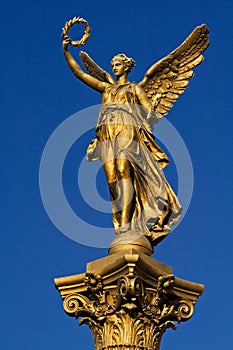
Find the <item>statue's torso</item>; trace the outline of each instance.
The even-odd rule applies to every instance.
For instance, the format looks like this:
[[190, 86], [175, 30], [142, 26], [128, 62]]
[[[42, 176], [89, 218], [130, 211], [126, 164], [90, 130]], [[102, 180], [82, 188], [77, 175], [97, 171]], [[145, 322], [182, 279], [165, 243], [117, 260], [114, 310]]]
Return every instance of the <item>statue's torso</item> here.
[[115, 102], [126, 103], [133, 103], [137, 102], [137, 100], [135, 90], [135, 84], [133, 83], [128, 83], [123, 85], [117, 86], [119, 85], [114, 84], [107, 86], [104, 92], [103, 93], [102, 102], [103, 104]]

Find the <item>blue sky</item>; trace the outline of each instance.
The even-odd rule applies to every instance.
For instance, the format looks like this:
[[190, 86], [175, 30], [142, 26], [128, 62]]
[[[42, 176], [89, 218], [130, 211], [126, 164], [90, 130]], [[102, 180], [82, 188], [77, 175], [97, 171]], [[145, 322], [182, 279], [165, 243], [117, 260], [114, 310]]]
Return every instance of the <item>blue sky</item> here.
[[[161, 349], [216, 349], [229, 346], [233, 341], [231, 320], [233, 287], [231, 279], [232, 273], [232, 130], [232, 22], [232, 5], [230, 1], [155, 1], [99, 2], [57, 1], [32, 2], [26, 1], [5, 3], [1, 12], [2, 48], [2, 138], [1, 224], [0, 249], [2, 287], [0, 291], [2, 303], [1, 345], [5, 350], [18, 349], [63, 349], [92, 348], [92, 338], [86, 326], [78, 328], [75, 320], [67, 317], [62, 309], [60, 297], [53, 285], [53, 278], [84, 272], [86, 262], [105, 256], [108, 250], [82, 245], [69, 239], [56, 228], [50, 220], [42, 204], [39, 188], [39, 169], [42, 152], [52, 132], [65, 120], [77, 111], [100, 103], [100, 95], [79, 82], [68, 69], [61, 51], [61, 28], [65, 22], [74, 16], [82, 16], [89, 20], [93, 34], [84, 49], [105, 69], [109, 69], [109, 61], [116, 53], [123, 52], [136, 59], [137, 65], [129, 79], [139, 82], [150, 65], [176, 48], [197, 25], [204, 23], [209, 27], [211, 44], [205, 54], [205, 61], [198, 67], [188, 89], [174, 106], [168, 117], [182, 137], [191, 156], [194, 172], [194, 191], [188, 212], [181, 224], [155, 251], [154, 258], [172, 266], [175, 276], [205, 284], [205, 292], [198, 302], [193, 319], [180, 325], [175, 333], [169, 330], [163, 340]], [[73, 146], [64, 164], [63, 185], [69, 201], [77, 215], [81, 211], [76, 183], [76, 154], [83, 151], [82, 140]], [[172, 161], [166, 176], [176, 189], [177, 179], [175, 167]], [[100, 194], [106, 197], [106, 190], [99, 174]], [[95, 215], [91, 219], [101, 226], [101, 216]], [[93, 128], [97, 121], [93, 117]]]

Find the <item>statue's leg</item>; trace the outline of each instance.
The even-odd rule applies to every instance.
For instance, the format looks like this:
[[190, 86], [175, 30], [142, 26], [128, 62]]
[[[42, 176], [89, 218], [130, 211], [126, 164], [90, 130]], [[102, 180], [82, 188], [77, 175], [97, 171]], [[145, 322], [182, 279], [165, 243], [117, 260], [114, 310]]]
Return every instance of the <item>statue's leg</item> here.
[[121, 224], [121, 210], [119, 201], [119, 197], [120, 195], [118, 190], [116, 173], [115, 162], [116, 161], [112, 160], [107, 162], [103, 165], [104, 170], [107, 180], [109, 189], [110, 197], [112, 208], [112, 214], [114, 229], [117, 233], [119, 230], [119, 228]]
[[117, 158], [115, 162], [118, 181], [118, 182], [120, 189], [120, 194], [121, 216], [121, 230], [122, 232], [127, 231], [130, 229], [130, 224], [132, 217], [134, 198], [134, 191], [132, 179], [132, 171], [130, 162], [127, 159]]

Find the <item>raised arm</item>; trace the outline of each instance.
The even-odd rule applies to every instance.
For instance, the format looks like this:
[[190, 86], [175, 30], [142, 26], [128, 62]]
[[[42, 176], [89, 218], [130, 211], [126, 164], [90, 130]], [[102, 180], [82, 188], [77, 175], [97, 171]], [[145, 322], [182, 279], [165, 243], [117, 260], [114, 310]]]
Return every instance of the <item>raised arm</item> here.
[[72, 56], [68, 50], [68, 46], [70, 42], [70, 40], [68, 37], [64, 37], [62, 44], [62, 50], [69, 66], [74, 75], [84, 83], [97, 91], [101, 93], [103, 92], [108, 83], [102, 82], [88, 74], [84, 72], [83, 71], [79, 65]]

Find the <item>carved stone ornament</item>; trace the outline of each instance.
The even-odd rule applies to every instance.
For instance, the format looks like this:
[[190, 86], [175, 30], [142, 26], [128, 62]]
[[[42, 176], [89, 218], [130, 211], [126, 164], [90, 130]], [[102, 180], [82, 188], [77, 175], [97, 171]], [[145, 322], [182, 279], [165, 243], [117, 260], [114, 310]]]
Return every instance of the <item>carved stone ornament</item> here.
[[196, 299], [203, 291], [204, 286], [176, 278], [171, 272], [171, 268], [141, 253], [131, 251], [126, 254], [120, 253], [89, 263], [85, 274], [55, 279], [55, 284], [62, 296], [64, 310], [70, 316], [77, 318], [81, 317], [78, 325], [87, 324], [94, 335], [95, 350], [117, 349], [143, 350], [150, 349], [159, 350], [162, 336], [168, 328], [176, 329], [176, 323], [187, 321], [192, 316]]

